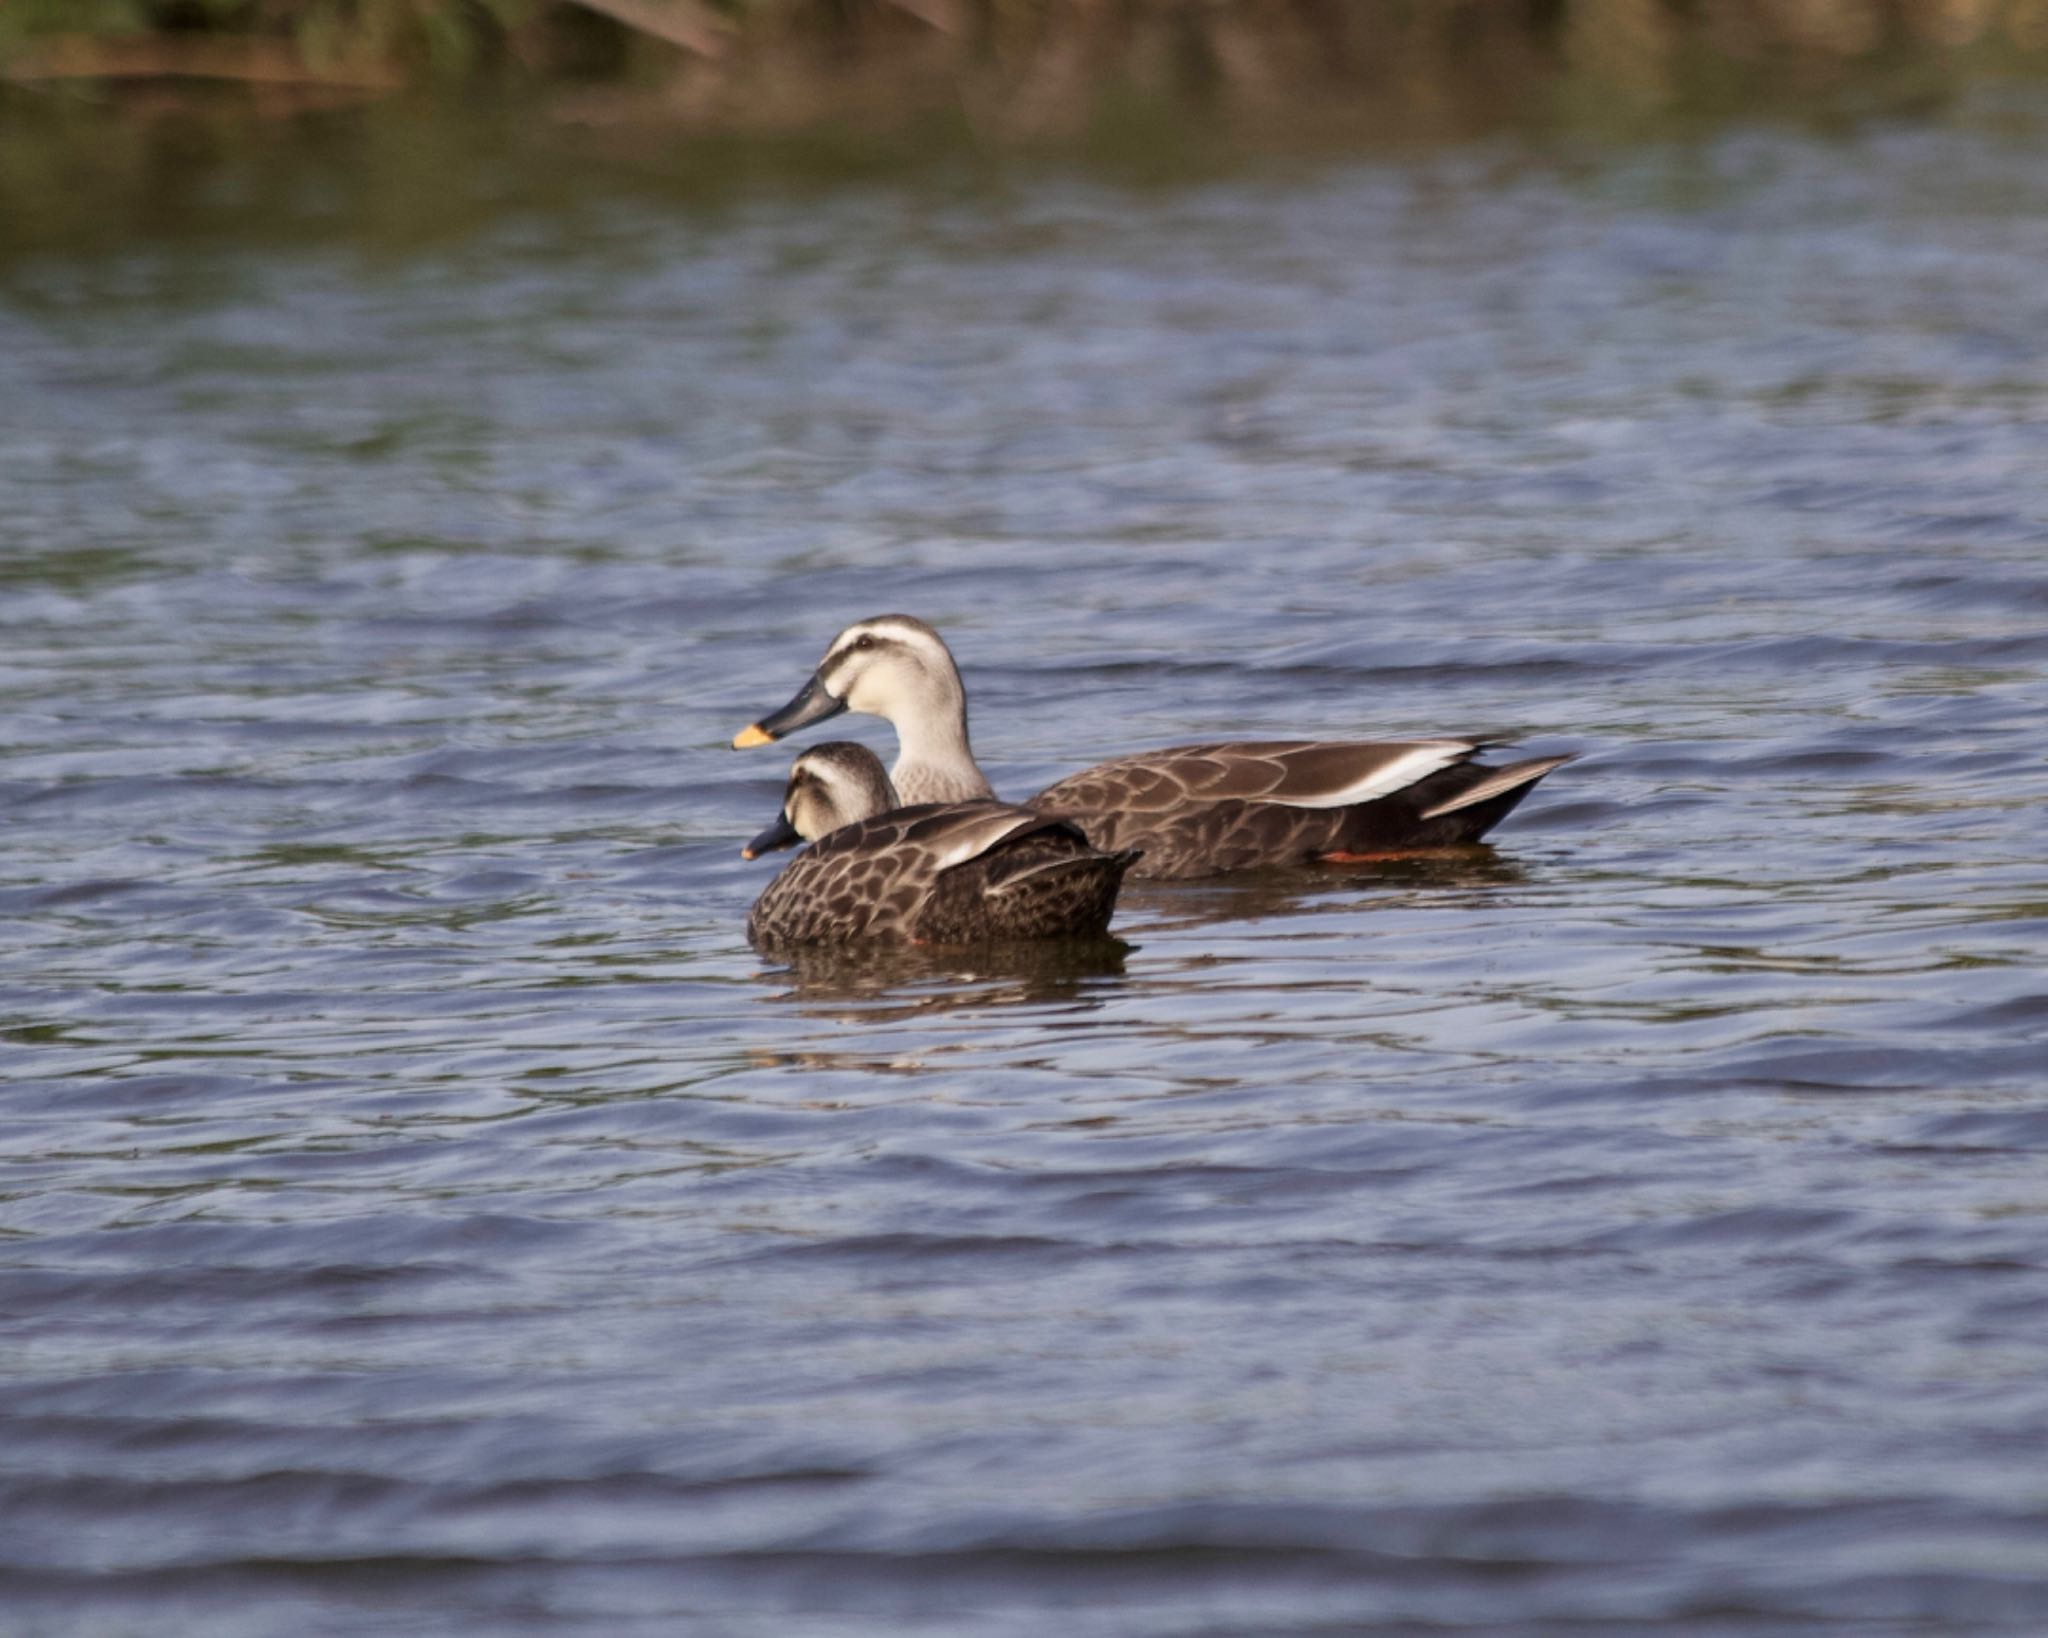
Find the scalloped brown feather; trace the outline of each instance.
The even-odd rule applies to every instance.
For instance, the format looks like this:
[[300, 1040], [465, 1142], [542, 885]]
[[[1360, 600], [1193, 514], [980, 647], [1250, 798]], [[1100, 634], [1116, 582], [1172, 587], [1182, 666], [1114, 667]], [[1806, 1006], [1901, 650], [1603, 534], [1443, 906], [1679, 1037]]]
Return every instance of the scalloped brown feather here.
[[[1185, 879], [1259, 867], [1307, 864], [1331, 855], [1452, 846], [1476, 841], [1519, 802], [1539, 779], [1571, 757], [1543, 758], [1501, 767], [1477, 763], [1481, 741], [1436, 740], [1387, 742], [1284, 741], [1199, 744], [1115, 758], [1057, 782], [1030, 799], [1030, 807], [1077, 822], [1098, 848], [1142, 850], [1133, 878]], [[1336, 799], [1407, 766], [1425, 766], [1433, 759], [1418, 752], [1438, 747], [1444, 760], [1413, 781], [1351, 803]]]
[[1135, 854], [1092, 849], [1080, 827], [1056, 817], [995, 801], [907, 807], [834, 830], [797, 856], [763, 891], [748, 916], [748, 938], [763, 948], [884, 940], [969, 944], [1105, 936], [1119, 886]]

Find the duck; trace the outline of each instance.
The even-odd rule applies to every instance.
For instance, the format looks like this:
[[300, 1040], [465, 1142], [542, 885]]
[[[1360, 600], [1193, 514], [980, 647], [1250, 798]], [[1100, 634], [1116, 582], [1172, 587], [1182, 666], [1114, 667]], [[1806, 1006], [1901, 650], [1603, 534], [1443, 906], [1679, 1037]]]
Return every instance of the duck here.
[[902, 805], [878, 757], [864, 746], [836, 740], [810, 748], [792, 764], [779, 818], [741, 850], [747, 860], [809, 841], [760, 895], [748, 915], [748, 937], [758, 947], [771, 950], [880, 941], [938, 945], [982, 945], [1044, 939], [1104, 939], [1124, 876], [1137, 857], [1133, 850], [1096, 850], [1078, 824], [1058, 816], [990, 799]]
[[[1202, 742], [1121, 756], [1060, 779], [1023, 804], [1031, 812], [1072, 821], [1100, 851], [1141, 853], [1131, 879], [1184, 880], [1268, 867], [1367, 862], [1393, 854], [1476, 843], [1571, 754], [1492, 764], [1478, 759], [1504, 741], [1446, 736], [1393, 741], [1295, 739]], [[809, 681], [785, 705], [738, 732], [733, 748], [763, 745], [847, 711], [883, 716], [896, 730], [899, 754], [888, 776], [904, 800], [916, 803], [991, 801], [996, 796], [970, 749], [966, 693], [953, 654], [934, 627], [911, 615], [889, 614], [858, 621], [834, 637]]]

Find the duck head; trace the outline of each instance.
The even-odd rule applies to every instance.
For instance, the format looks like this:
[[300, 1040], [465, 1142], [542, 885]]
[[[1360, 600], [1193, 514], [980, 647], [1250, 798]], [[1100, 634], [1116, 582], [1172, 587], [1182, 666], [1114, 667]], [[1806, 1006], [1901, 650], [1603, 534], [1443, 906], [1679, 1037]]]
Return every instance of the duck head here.
[[765, 744], [848, 710], [884, 717], [896, 725], [964, 718], [964, 693], [953, 657], [938, 633], [920, 619], [898, 614], [868, 618], [846, 628], [833, 639], [812, 677], [787, 704], [742, 730], [731, 742], [736, 749]]
[[886, 812], [900, 805], [880, 760], [864, 746], [848, 742], [826, 742], [807, 751], [793, 763], [778, 820], [742, 849], [742, 858], [750, 859], [806, 841], [812, 841], [846, 825]]

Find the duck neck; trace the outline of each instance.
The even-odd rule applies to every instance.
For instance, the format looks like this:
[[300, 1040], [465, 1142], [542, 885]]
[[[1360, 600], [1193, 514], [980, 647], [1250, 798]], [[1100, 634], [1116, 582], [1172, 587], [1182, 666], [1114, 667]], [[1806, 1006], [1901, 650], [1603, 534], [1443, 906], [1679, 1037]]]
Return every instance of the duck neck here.
[[955, 697], [946, 708], [912, 713], [895, 722], [900, 750], [890, 776], [899, 798], [905, 805], [993, 798], [993, 790], [976, 763], [969, 742], [964, 698]]

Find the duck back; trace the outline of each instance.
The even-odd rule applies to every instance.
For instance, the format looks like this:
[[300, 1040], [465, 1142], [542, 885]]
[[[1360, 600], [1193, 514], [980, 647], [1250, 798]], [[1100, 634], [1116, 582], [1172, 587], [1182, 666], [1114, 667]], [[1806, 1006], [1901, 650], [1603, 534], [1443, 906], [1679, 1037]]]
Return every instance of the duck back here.
[[1136, 854], [1096, 851], [1079, 825], [999, 801], [907, 807], [834, 830], [797, 856], [757, 899], [748, 919], [749, 938], [758, 946], [771, 947], [890, 940], [938, 944], [977, 944], [1048, 938], [1102, 938], [1120, 885]]

